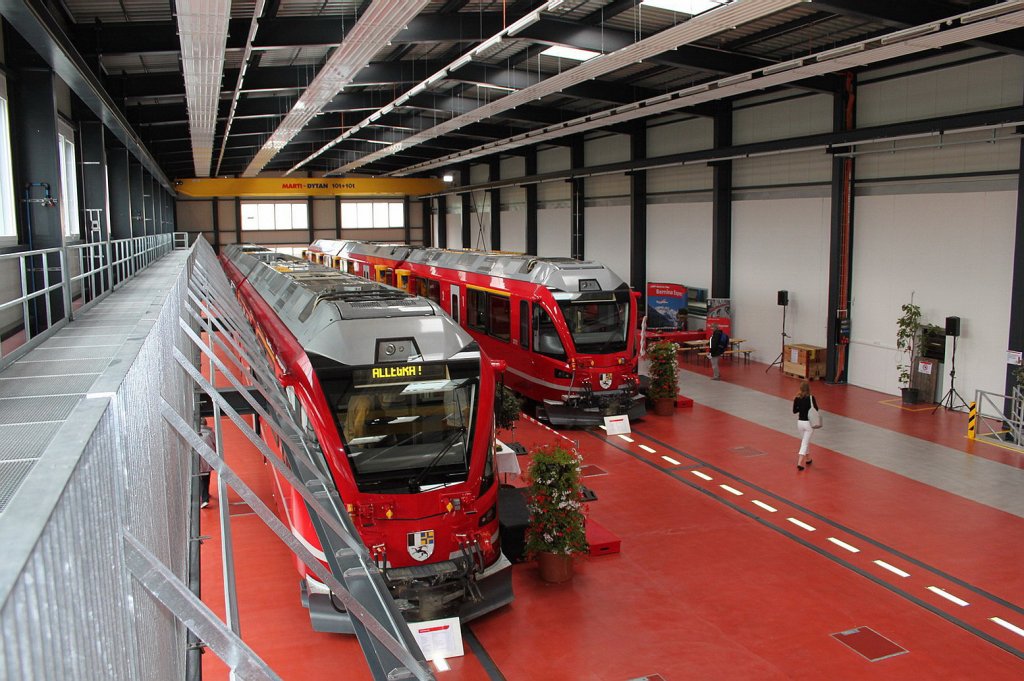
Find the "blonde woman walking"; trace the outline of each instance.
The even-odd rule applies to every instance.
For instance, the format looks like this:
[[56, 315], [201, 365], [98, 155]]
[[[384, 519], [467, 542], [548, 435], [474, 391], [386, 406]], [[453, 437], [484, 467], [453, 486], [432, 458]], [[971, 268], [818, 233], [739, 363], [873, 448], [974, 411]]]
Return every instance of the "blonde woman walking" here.
[[801, 444], [798, 455], [797, 469], [802, 472], [806, 466], [810, 466], [812, 462], [811, 458], [806, 458], [811, 435], [813, 428], [808, 416], [812, 406], [816, 411], [818, 407], [815, 398], [811, 395], [808, 381], [803, 381], [800, 385], [799, 393], [794, 399], [792, 412], [798, 415], [797, 427], [801, 435]]

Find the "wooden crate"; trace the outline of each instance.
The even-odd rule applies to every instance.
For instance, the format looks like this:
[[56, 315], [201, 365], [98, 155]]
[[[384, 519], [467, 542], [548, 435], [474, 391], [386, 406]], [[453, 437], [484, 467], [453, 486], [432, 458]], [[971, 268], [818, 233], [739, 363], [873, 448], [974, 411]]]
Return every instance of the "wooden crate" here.
[[783, 369], [784, 373], [800, 378], [811, 380], [824, 377], [825, 373], [825, 362], [826, 348], [804, 344], [788, 344], [784, 346], [783, 363]]

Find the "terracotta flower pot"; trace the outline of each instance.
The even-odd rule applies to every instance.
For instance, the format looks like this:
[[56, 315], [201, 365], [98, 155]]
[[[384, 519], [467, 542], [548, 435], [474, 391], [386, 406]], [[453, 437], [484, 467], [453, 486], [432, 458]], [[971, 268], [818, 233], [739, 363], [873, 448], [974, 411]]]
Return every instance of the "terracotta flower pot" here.
[[653, 399], [654, 413], [660, 416], [670, 416], [674, 413], [675, 405], [675, 398], [657, 398]]
[[573, 575], [573, 558], [571, 554], [561, 554], [542, 552], [537, 554], [537, 558], [541, 579], [548, 583], [562, 583], [571, 579]]

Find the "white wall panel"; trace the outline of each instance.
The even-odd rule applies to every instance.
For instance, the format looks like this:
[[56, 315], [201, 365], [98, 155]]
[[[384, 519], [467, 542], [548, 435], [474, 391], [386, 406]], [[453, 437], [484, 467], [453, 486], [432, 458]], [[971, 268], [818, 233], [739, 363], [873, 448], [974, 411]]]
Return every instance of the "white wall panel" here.
[[193, 232], [211, 232], [213, 228], [212, 211], [212, 200], [201, 200], [197, 201], [187, 200], [176, 201], [177, 230]]
[[733, 178], [734, 188], [813, 183], [831, 183], [831, 156], [821, 151], [812, 151], [772, 156], [763, 156], [733, 161]]
[[329, 199], [313, 199], [313, 214], [312, 216], [314, 228], [319, 231], [328, 231], [333, 234], [338, 219], [336, 203], [333, 197]]
[[710, 289], [711, 274], [712, 202], [706, 201], [681, 204], [656, 204], [648, 206], [647, 281], [675, 283]]
[[647, 192], [649, 197], [658, 194], [669, 194], [677, 192], [710, 191], [713, 184], [713, 176], [712, 169], [702, 163], [698, 165], [677, 166], [655, 169], [647, 172]]
[[526, 191], [525, 187], [505, 187], [501, 189], [501, 204], [502, 208], [509, 209], [524, 210], [526, 201]]
[[[981, 192], [973, 193], [878, 196], [858, 197], [855, 214], [850, 383], [896, 395], [898, 354], [895, 349], [896, 322], [901, 304], [909, 302], [912, 291], [926, 322], [942, 325], [946, 316], [961, 316], [962, 330], [957, 356], [957, 388], [969, 401], [977, 388], [1002, 393], [1005, 377], [1005, 355], [1009, 322], [1016, 199], [1016, 192]], [[948, 387], [948, 363], [942, 379]]]
[[1024, 81], [1024, 60], [1014, 56], [1005, 56], [871, 83], [860, 84], [857, 93], [857, 120], [860, 127], [876, 126], [891, 123], [1020, 105], [1022, 85]]
[[648, 126], [647, 147], [647, 154], [649, 158], [712, 148], [713, 142], [713, 119], [705, 117], [701, 117], [663, 124], [656, 124]]
[[538, 189], [537, 195], [539, 204], [544, 204], [556, 202], [569, 202], [571, 195], [571, 184], [562, 180], [557, 181], [547, 182], [537, 185]]
[[569, 169], [570, 165], [570, 151], [568, 147], [559, 146], [546, 149], [537, 150], [537, 167], [538, 173], [543, 173]]
[[630, 139], [628, 135], [614, 134], [602, 134], [591, 139], [586, 140], [584, 144], [584, 162], [587, 167], [630, 160]]
[[734, 337], [748, 339], [747, 347], [754, 349], [753, 358], [764, 363], [772, 362], [781, 350], [782, 308], [777, 305], [777, 290], [789, 290], [790, 302], [787, 313], [787, 331], [791, 336], [790, 342], [826, 346], [829, 259], [830, 201], [826, 198], [801, 198], [794, 199], [735, 201], [733, 208], [731, 283]]
[[606, 265], [624, 280], [628, 282], [630, 278], [630, 211], [628, 206], [590, 208], [585, 210], [585, 230], [584, 253], [585, 259], [598, 261]]
[[461, 226], [461, 214], [457, 213], [449, 213], [446, 217], [447, 248], [463, 248]]
[[558, 208], [556, 209], [544, 209], [538, 210], [538, 254], [544, 256], [570, 256], [571, 252], [570, 245], [570, 222], [571, 216], [568, 208]]
[[[220, 243], [225, 245], [237, 242], [236, 235], [236, 227], [237, 219], [236, 202], [232, 199], [218, 201], [216, 207], [218, 215], [218, 230], [220, 237]], [[255, 233], [242, 232], [242, 241], [255, 241]]]
[[612, 175], [602, 175], [585, 179], [584, 194], [586, 200], [595, 199], [622, 198], [627, 200], [630, 192], [630, 185], [629, 178], [621, 173]]
[[832, 97], [823, 94], [804, 96], [792, 99], [737, 109], [733, 116], [733, 139], [735, 144], [745, 144], [832, 131]]
[[469, 176], [470, 178], [470, 184], [474, 184], [486, 182], [489, 180], [489, 165], [485, 163], [482, 164], [478, 163], [476, 164], [471, 164]]
[[526, 248], [526, 212], [523, 210], [515, 210], [501, 212], [501, 244], [502, 250], [506, 251], [525, 252]]

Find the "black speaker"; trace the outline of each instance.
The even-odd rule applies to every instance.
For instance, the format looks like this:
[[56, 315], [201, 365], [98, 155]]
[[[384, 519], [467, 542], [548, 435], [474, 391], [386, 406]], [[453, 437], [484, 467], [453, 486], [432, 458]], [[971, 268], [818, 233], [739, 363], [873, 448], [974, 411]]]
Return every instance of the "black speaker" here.
[[788, 305], [788, 291], [784, 290], [779, 290], [777, 293], [777, 301], [778, 305], [783, 306]]
[[950, 316], [945, 318], [945, 333], [947, 336], [958, 337], [960, 334], [960, 318], [957, 316]]

